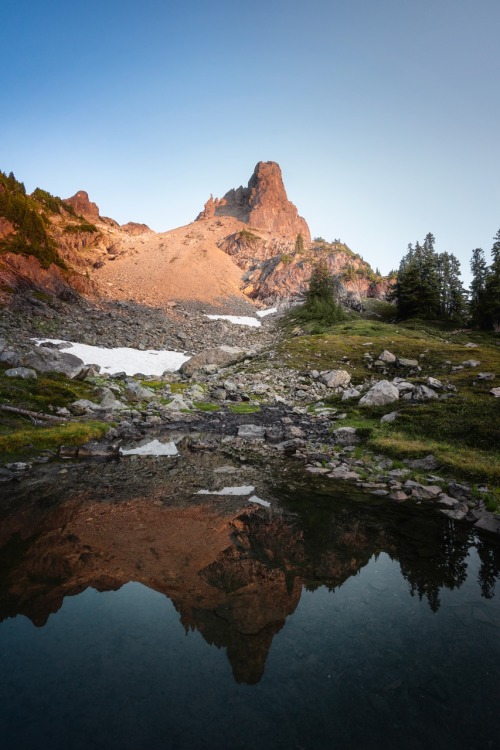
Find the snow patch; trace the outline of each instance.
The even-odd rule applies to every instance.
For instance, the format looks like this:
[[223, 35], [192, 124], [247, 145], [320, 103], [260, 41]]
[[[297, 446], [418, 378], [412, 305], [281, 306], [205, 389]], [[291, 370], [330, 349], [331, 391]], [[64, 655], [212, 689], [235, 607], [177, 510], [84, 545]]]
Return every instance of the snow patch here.
[[205, 316], [211, 320], [226, 320], [234, 324], [240, 325], [244, 325], [252, 327], [261, 327], [261, 322], [256, 318], [248, 316], [221, 315], [207, 315]]
[[219, 495], [240, 496], [249, 495], [255, 490], [255, 486], [234, 486], [232, 487], [225, 487], [221, 490], [216, 491], [204, 490], [200, 490], [195, 494], [210, 495]]
[[271, 503], [267, 501], [263, 500], [258, 497], [254, 495], [248, 499], [248, 502], [250, 502], [258, 504], [264, 507], [270, 507]]
[[256, 313], [258, 317], [263, 318], [261, 317], [266, 317], [266, 316], [277, 312], [278, 311], [276, 307], [272, 307], [274, 308], [271, 308], [259, 311]]
[[175, 456], [179, 454], [174, 441], [171, 441], [166, 443], [162, 443], [157, 438], [144, 444], [135, 446], [135, 447], [128, 449], [121, 449], [121, 454], [125, 456], [128, 455], [156, 456]]
[[60, 351], [71, 353], [83, 360], [85, 365], [97, 364], [105, 372], [109, 374], [124, 372], [128, 375], [142, 374], [160, 376], [166, 371], [177, 371], [190, 357], [176, 351], [160, 350], [148, 350], [142, 351], [137, 349], [124, 347], [107, 348], [54, 339], [33, 339], [38, 346], [43, 343], [66, 344]]

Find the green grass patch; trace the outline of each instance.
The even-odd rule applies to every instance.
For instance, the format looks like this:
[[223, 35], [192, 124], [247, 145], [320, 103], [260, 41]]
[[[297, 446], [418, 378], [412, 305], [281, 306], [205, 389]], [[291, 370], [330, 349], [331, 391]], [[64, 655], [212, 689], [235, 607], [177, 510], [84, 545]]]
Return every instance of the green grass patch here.
[[40, 374], [36, 380], [24, 380], [20, 378], [8, 378], [3, 375], [4, 367], [0, 372], [0, 403], [7, 404], [17, 407], [47, 413], [49, 406], [60, 407], [66, 406], [73, 401], [83, 398], [92, 400], [95, 387], [83, 381], [70, 380], [63, 375], [55, 373], [47, 374]]
[[215, 403], [209, 402], [193, 402], [195, 407], [200, 410], [204, 412], [214, 412], [220, 410], [220, 405]]
[[398, 458], [420, 458], [432, 453], [443, 468], [449, 471], [457, 478], [471, 479], [500, 484], [500, 464], [498, 451], [471, 449], [433, 440], [421, 438], [413, 438], [402, 432], [394, 431], [388, 434], [381, 431], [370, 438], [368, 444], [370, 448]]
[[258, 412], [260, 411], [260, 405], [243, 402], [241, 403], [236, 403], [228, 405], [229, 410], [234, 414], [248, 414]]
[[80, 445], [90, 441], [102, 438], [109, 429], [110, 425], [97, 421], [75, 422], [44, 427], [39, 427], [24, 423], [16, 419], [16, 426], [7, 434], [0, 435], [0, 459], [4, 461], [25, 457], [41, 450], [48, 449], [55, 450], [62, 445]]

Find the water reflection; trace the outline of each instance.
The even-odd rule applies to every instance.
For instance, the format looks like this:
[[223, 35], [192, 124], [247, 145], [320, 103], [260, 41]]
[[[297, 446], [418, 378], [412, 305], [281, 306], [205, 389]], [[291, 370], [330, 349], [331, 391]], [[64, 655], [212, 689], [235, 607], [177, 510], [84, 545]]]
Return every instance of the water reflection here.
[[[133, 464], [109, 465], [81, 474], [81, 482], [67, 483], [63, 474], [58, 491], [52, 483], [38, 482], [19, 491], [17, 501], [0, 515], [0, 620], [22, 614], [40, 628], [67, 598], [92, 587], [100, 591], [116, 590], [133, 580], [170, 598], [185, 629], [197, 630], [209, 644], [226, 649], [236, 683], [257, 684], [262, 678], [273, 639], [298, 605], [304, 590], [313, 591], [323, 586], [332, 591], [338, 589], [382, 552], [398, 564], [412, 594], [428, 601], [431, 611], [438, 612], [443, 591], [459, 588], [466, 580], [469, 551], [475, 545], [481, 562], [477, 582], [483, 597], [491, 599], [500, 571], [500, 547], [475, 539], [467, 526], [456, 526], [451, 520], [412, 509], [335, 498], [317, 488], [274, 484], [272, 509], [246, 505], [248, 498], [217, 496], [196, 496], [197, 488], [213, 481], [214, 472], [208, 458], [198, 459], [198, 474], [159, 463]], [[130, 482], [123, 483], [123, 474], [130, 470]], [[247, 474], [246, 481], [259, 482]], [[115, 472], [121, 472], [119, 485]]]

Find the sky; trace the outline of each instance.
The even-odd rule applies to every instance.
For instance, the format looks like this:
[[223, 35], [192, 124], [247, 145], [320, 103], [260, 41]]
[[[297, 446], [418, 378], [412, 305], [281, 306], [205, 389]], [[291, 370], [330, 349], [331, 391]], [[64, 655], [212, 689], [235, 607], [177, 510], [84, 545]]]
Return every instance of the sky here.
[[0, 169], [24, 182], [29, 193], [38, 186], [64, 198], [85, 189], [103, 214], [121, 222], [140, 221], [161, 232], [192, 222], [211, 193], [219, 198], [232, 188], [247, 183], [258, 160], [279, 162], [288, 196], [308, 222], [313, 237], [342, 240], [384, 274], [397, 267], [409, 244], [433, 232], [437, 250], [452, 252], [461, 260], [463, 278], [468, 284], [471, 250], [481, 246], [488, 254], [500, 224], [500, 2], [496, 0], [258, 0], [253, 1], [89, 0], [80, 4], [51, 0], [3, 0], [1, 15], [3, 56], [0, 107]]

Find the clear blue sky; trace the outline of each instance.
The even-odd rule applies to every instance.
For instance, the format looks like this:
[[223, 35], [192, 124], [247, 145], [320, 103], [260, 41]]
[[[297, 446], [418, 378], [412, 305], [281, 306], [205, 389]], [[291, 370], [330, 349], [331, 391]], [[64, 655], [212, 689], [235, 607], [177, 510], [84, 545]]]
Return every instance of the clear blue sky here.
[[3, 0], [1, 15], [3, 57], [0, 114], [1, 170], [14, 172], [30, 191], [39, 186], [65, 198], [85, 188], [104, 214], [121, 222], [142, 221], [160, 232], [192, 221], [211, 192], [217, 196], [247, 182], [258, 160], [275, 160], [281, 165], [288, 194], [308, 222], [313, 236], [341, 239], [384, 273], [397, 266], [409, 243], [433, 231], [438, 249], [458, 255], [466, 281], [471, 250], [479, 246], [488, 251], [500, 223], [500, 0], [255, 0], [251, 3], [232, 1], [105, 0], [70, 3], [57, 0]]

